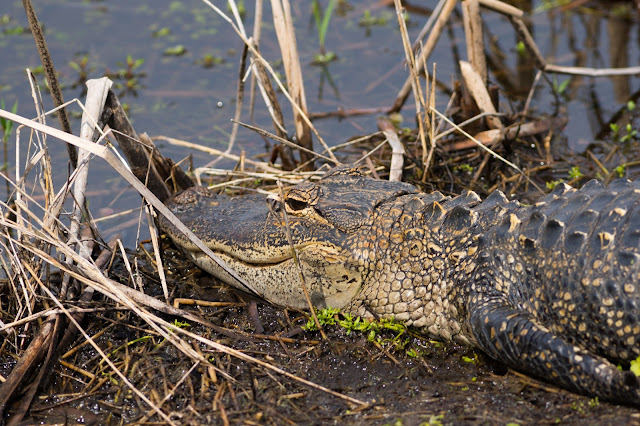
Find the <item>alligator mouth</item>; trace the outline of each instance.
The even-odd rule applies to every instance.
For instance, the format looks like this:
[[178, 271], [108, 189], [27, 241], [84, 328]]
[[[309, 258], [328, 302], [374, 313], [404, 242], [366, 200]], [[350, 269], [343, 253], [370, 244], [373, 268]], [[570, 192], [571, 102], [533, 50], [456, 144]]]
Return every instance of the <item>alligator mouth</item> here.
[[[362, 276], [354, 269], [349, 268], [340, 256], [331, 256], [335, 249], [317, 244], [306, 244], [295, 248], [299, 262], [295, 261], [293, 255], [272, 257], [268, 260], [245, 259], [232, 252], [212, 247], [212, 251], [247, 282], [247, 287], [239, 283], [235, 286], [275, 304], [306, 310], [309, 306], [302, 286], [301, 274], [304, 278], [312, 305], [322, 307], [342, 308], [350, 303], [359, 290], [362, 283]], [[188, 250], [187, 253], [196, 265], [229, 284], [235, 281], [218, 263], [199, 250]]]

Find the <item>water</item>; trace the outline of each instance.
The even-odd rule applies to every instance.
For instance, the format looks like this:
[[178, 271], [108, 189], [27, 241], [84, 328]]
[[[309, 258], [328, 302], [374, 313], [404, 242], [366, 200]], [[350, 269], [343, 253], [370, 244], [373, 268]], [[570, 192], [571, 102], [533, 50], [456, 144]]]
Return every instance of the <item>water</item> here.
[[[135, 2], [118, 0], [100, 1], [45, 0], [34, 2], [67, 100], [84, 97], [81, 74], [78, 70], [81, 62], [89, 79], [112, 74], [120, 100], [128, 105], [130, 117], [137, 131], [172, 137], [223, 150], [227, 147], [235, 105], [235, 97], [242, 44], [230, 25], [200, 1], [139, 0]], [[312, 65], [313, 55], [319, 52], [318, 37], [309, 2], [294, 2], [293, 12], [310, 113], [391, 106], [407, 75], [395, 11], [371, 1], [342, 1], [330, 23], [325, 46], [339, 57], [324, 67]], [[601, 68], [639, 65], [640, 22], [629, 2], [608, 2], [605, 9], [576, 8], [565, 11], [542, 9], [551, 2], [513, 2], [525, 10], [532, 11], [528, 23], [543, 55], [550, 63]], [[569, 77], [549, 75], [550, 83], [541, 80], [536, 87], [530, 112], [534, 116], [562, 114], [568, 118], [568, 125], [555, 138], [571, 152], [581, 153], [591, 141], [607, 133], [608, 121], [631, 99], [637, 99], [640, 87], [639, 76], [608, 78], [572, 77], [558, 97], [552, 95]], [[28, 28], [21, 1], [9, 0], [0, 9], [0, 97], [8, 108], [18, 101], [18, 114], [33, 118], [35, 112], [24, 68], [36, 69], [41, 64], [29, 31], [20, 34], [19, 28]], [[485, 37], [490, 67], [490, 79], [501, 87], [501, 111], [520, 111], [536, 73], [529, 55], [519, 53], [517, 39], [510, 22], [496, 12], [484, 11]], [[99, 159], [93, 162], [88, 195], [95, 216], [139, 206], [139, 196]], [[467, 57], [460, 13], [456, 10], [428, 63], [437, 62], [437, 76], [441, 83], [437, 100], [438, 109], [445, 110], [452, 82], [459, 77], [457, 60]], [[376, 114], [316, 120], [315, 125], [325, 140], [333, 145], [376, 130]], [[282, 73], [268, 3], [263, 20], [261, 48], [265, 57]], [[266, 141], [252, 132], [241, 128], [233, 153], [244, 151], [251, 156], [269, 151]], [[433, 0], [409, 11], [408, 26], [411, 38], [416, 36], [437, 2]], [[160, 144], [161, 152], [177, 161], [191, 155], [195, 166], [202, 166], [213, 159], [208, 154]], [[55, 163], [57, 186], [68, 176], [65, 147], [57, 140], [48, 141]], [[260, 128], [274, 130], [263, 103], [258, 99], [253, 118]], [[127, 221], [136, 222], [137, 214], [100, 223], [107, 236]], [[403, 113], [405, 126], [414, 127], [413, 102], [410, 98]], [[126, 67], [127, 58], [140, 63], [128, 77], [117, 76]], [[124, 226], [124, 240], [132, 246], [136, 236], [135, 227]], [[11, 137], [8, 155], [9, 172], [13, 175], [15, 164]], [[252, 32], [254, 12], [247, 10], [244, 20], [247, 31]], [[246, 95], [242, 120], [251, 123]], [[365, 15], [377, 21], [371, 26], [359, 25]], [[291, 115], [285, 110], [287, 127], [293, 129]], [[45, 92], [45, 106], [52, 109], [52, 102]], [[78, 118], [73, 119], [74, 132], [78, 132]], [[50, 116], [48, 124], [57, 125], [56, 119]], [[185, 53], [171, 56], [170, 50]]]

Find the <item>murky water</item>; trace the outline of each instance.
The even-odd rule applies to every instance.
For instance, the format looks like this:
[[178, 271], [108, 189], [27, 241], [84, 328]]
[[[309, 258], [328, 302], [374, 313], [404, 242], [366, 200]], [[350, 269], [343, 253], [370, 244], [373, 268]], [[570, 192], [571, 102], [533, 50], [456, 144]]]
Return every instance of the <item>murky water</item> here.
[[[169, 136], [220, 149], [227, 147], [235, 105], [235, 97], [242, 44], [230, 25], [200, 1], [139, 0], [134, 2], [121, 0], [99, 1], [44, 0], [34, 2], [61, 80], [66, 100], [83, 97], [82, 80], [111, 73], [137, 131]], [[339, 59], [324, 66], [312, 66], [313, 55], [319, 52], [318, 37], [310, 2], [294, 2], [293, 11], [310, 113], [390, 106], [408, 73], [402, 63], [404, 55], [394, 9], [373, 1], [341, 1], [329, 25], [325, 48], [335, 52]], [[602, 68], [640, 65], [640, 25], [631, 2], [608, 2], [605, 9], [597, 1], [569, 9], [544, 9], [551, 1], [512, 2], [530, 13], [529, 25], [542, 54], [553, 64]], [[609, 121], [631, 99], [638, 99], [640, 77], [593, 78], [573, 77], [551, 75], [537, 84], [531, 107], [532, 116], [566, 114], [569, 124], [556, 139], [579, 153], [587, 144], [608, 131]], [[9, 0], [0, 7], [0, 98], [8, 108], [18, 101], [18, 113], [32, 118], [35, 112], [24, 68], [37, 69], [40, 63], [30, 32], [19, 30], [28, 27], [20, 0]], [[519, 51], [517, 38], [509, 21], [495, 12], [483, 12], [491, 80], [500, 85], [502, 111], [520, 111], [536, 74], [531, 57]], [[94, 214], [123, 210], [140, 204], [138, 198], [119, 177], [98, 159], [93, 166], [89, 195]], [[428, 63], [437, 62], [437, 77], [446, 89], [458, 78], [457, 61], [466, 57], [461, 15], [456, 10]], [[315, 120], [315, 125], [327, 142], [338, 143], [356, 135], [376, 131], [376, 114], [347, 118]], [[281, 71], [269, 5], [264, 12], [261, 48], [265, 57]], [[241, 130], [233, 152], [254, 155], [265, 152], [265, 140], [247, 130]], [[416, 37], [438, 1], [431, 0], [409, 10], [408, 25], [411, 37]], [[162, 152], [178, 160], [192, 154], [196, 167], [210, 162], [211, 156], [161, 144]], [[64, 146], [53, 139], [49, 144], [58, 163], [60, 181], [67, 176]], [[256, 101], [254, 120], [262, 128], [273, 129], [261, 100]], [[406, 126], [413, 127], [413, 101], [409, 99], [404, 113]], [[244, 20], [248, 32], [252, 32], [254, 12], [247, 9]], [[449, 98], [445, 90], [439, 91], [437, 105], [444, 109]], [[118, 226], [127, 219], [119, 219], [102, 224], [106, 230]], [[247, 96], [242, 120], [251, 123]], [[135, 231], [128, 230], [124, 236], [127, 243], [134, 243]], [[8, 164], [12, 171], [16, 162], [10, 146]], [[52, 103], [45, 92], [45, 107], [52, 108]], [[284, 118], [292, 130], [291, 115]], [[370, 24], [361, 25], [368, 16]], [[57, 125], [55, 117], [48, 122]]]

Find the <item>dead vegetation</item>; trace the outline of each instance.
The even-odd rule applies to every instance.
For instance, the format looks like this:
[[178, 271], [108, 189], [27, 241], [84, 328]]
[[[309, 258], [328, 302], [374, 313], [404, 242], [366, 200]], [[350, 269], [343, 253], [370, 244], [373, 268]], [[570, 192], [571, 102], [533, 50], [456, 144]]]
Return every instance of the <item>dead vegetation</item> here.
[[[151, 224], [151, 240], [132, 255], [115, 239], [107, 243], [99, 234], [83, 196], [91, 157], [106, 161], [142, 194], [141, 215], [172, 215], [162, 204], [172, 193], [194, 184], [179, 168], [159, 154], [147, 134], [136, 134], [106, 79], [89, 82], [83, 117], [82, 132], [78, 137], [46, 125], [50, 111], [32, 120], [0, 110], [0, 116], [19, 124], [15, 145], [29, 143], [21, 175], [6, 179], [14, 189], [12, 200], [2, 203], [2, 267], [5, 276], [0, 284], [0, 415], [8, 425], [27, 421], [115, 423], [134, 422], [205, 423], [389, 422], [398, 419], [416, 422], [531, 422], [540, 420], [540, 406], [555, 404], [555, 418], [600, 415], [609, 420], [638, 418], [631, 409], [620, 410], [555, 390], [524, 377], [496, 375], [505, 372], [465, 348], [447, 347], [407, 334], [384, 332], [370, 344], [365, 336], [339, 329], [314, 334], [302, 331], [308, 314], [271, 307], [221, 286], [188, 265], [177, 263]], [[553, 71], [594, 76], [640, 72], [638, 67], [608, 70], [568, 68], [547, 64], [530, 37], [520, 10], [496, 0], [464, 1], [463, 12], [469, 62], [461, 61], [462, 82], [454, 88], [446, 111], [435, 110], [436, 67], [424, 78], [430, 54], [457, 2], [441, 0], [424, 32], [428, 38], [411, 43], [404, 25], [402, 3], [394, 1], [406, 55], [408, 78], [388, 112], [399, 112], [412, 92], [417, 126], [415, 131], [400, 133], [388, 119], [379, 120], [379, 131], [330, 148], [309, 119], [288, 0], [270, 1], [286, 73], [286, 88], [260, 53], [259, 29], [249, 36], [232, 1], [232, 18], [206, 0], [246, 44], [239, 74], [235, 124], [246, 126], [240, 112], [245, 93], [244, 77], [250, 70], [251, 83], [271, 114], [274, 130], [254, 129], [279, 144], [268, 162], [233, 155], [235, 130], [224, 153], [166, 137], [153, 138], [202, 150], [238, 162], [235, 171], [215, 169], [215, 163], [194, 171], [194, 179], [232, 190], [272, 190], [318, 176], [328, 166], [346, 162], [357, 163], [375, 175], [453, 193], [467, 187], [485, 195], [498, 187], [509, 194], [541, 193], [553, 167], [559, 167], [551, 146], [552, 136], [564, 125], [564, 117], [530, 117], [527, 110], [502, 112], [496, 109], [496, 90], [488, 86], [481, 11], [484, 7], [507, 15], [540, 69], [536, 83]], [[77, 165], [63, 188], [54, 188], [49, 154], [51, 137], [78, 148]], [[584, 174], [611, 179], [621, 152], [614, 150], [606, 156], [594, 155]], [[291, 105], [297, 142], [288, 141], [275, 84]], [[46, 67], [55, 73], [36, 20], [30, 22]], [[59, 118], [66, 105], [52, 83]], [[468, 407], [467, 388], [472, 387], [473, 408]], [[183, 309], [173, 304], [177, 300], [191, 305]], [[45, 195], [35, 200], [34, 186]], [[71, 219], [62, 218], [71, 204]], [[41, 98], [34, 83], [34, 99]], [[313, 148], [313, 136], [321, 146]]]

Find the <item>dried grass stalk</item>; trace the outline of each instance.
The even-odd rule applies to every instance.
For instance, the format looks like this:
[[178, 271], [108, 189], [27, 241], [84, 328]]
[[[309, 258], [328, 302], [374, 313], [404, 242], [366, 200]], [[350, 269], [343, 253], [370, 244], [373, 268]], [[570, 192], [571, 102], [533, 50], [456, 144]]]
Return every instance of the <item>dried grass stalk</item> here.
[[[465, 61], [459, 61], [461, 72], [467, 89], [475, 101], [481, 112], [489, 114], [496, 114], [497, 112], [482, 78], [470, 63]], [[486, 120], [488, 126], [492, 129], [502, 129], [503, 126], [499, 118], [494, 115], [487, 115]]]
[[476, 71], [481, 77], [483, 82], [487, 83], [487, 76], [486, 59], [484, 49], [484, 43], [482, 26], [482, 22], [480, 14], [478, 0], [467, 0], [462, 3], [463, 19], [465, 34], [468, 59]]
[[[288, 0], [271, 0], [274, 24], [275, 29], [280, 49], [286, 76], [288, 89], [293, 101], [300, 108], [294, 108], [294, 121], [299, 145], [313, 152], [313, 147], [310, 130], [305, 119], [301, 115], [308, 116], [304, 86], [301, 68], [290, 5]], [[305, 151], [301, 151], [301, 162], [306, 163], [312, 161], [312, 156]], [[312, 163], [310, 163], [310, 168], [313, 168]]]

